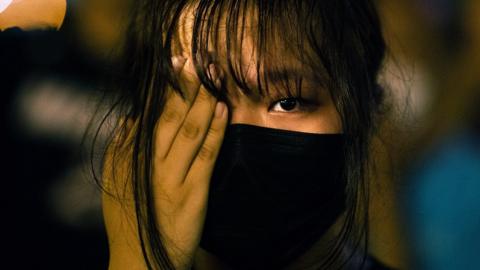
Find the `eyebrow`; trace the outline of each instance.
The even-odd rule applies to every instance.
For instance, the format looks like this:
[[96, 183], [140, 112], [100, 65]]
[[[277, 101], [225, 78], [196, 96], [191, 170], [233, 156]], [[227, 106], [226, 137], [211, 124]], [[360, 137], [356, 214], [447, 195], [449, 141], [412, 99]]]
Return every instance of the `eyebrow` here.
[[[288, 66], [282, 69], [266, 69], [260, 72], [260, 78], [263, 87], [264, 78], [268, 80], [267, 84], [271, 84], [274, 85], [280, 82], [285, 82], [285, 78], [293, 90], [292, 93], [296, 93], [299, 88], [301, 93], [305, 91], [309, 91], [312, 87], [310, 86], [317, 85], [323, 87], [321, 82], [318, 77], [311, 71], [307, 72], [299, 68]], [[246, 92], [241, 90], [242, 94], [246, 94], [249, 98], [258, 99], [263, 95], [258, 91], [251, 89], [258, 89], [258, 78], [256, 74], [254, 77], [246, 78], [246, 85], [250, 90]], [[273, 93], [280, 93], [284, 94], [284, 92], [276, 87], [269, 87], [267, 96], [272, 96]], [[230, 94], [228, 90], [225, 94], [224, 98], [227, 99]], [[300, 82], [300, 87], [295, 83]], [[307, 85], [310, 87], [303, 87]], [[292, 86], [292, 82], [294, 83]]]
[[269, 79], [273, 83], [284, 80], [285, 77], [295, 79], [301, 79], [302, 81], [317, 82], [318, 78], [312, 74], [295, 68], [288, 68], [280, 71], [276, 70], [267, 70], [263, 72], [263, 76]]
[[[285, 81], [286, 78], [288, 80], [287, 87], [291, 90], [286, 90], [290, 94], [294, 93], [298, 94], [302, 92], [302, 85], [304, 85], [305, 77], [301, 70], [290, 68], [289, 69], [279, 70], [269, 70], [263, 71], [260, 75], [260, 80], [266, 79], [268, 82], [266, 83], [274, 87], [268, 86], [267, 92], [266, 96], [272, 97], [276, 97], [278, 95], [283, 95], [287, 93], [274, 86], [278, 83], [286, 82]], [[249, 94], [246, 95], [252, 98], [259, 98], [264, 95], [258, 93], [257, 91], [253, 91]], [[259, 88], [257, 78], [252, 83], [257, 90]], [[291, 82], [293, 82], [293, 87], [291, 83]], [[264, 86], [262, 84], [262, 89]], [[313, 76], [310, 77], [313, 78]]]

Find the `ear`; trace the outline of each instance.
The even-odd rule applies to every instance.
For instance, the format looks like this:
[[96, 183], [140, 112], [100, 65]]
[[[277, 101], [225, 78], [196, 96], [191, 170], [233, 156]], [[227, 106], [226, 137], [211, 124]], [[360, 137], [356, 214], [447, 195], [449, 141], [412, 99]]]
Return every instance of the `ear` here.
[[52, 28], [59, 29], [63, 22], [66, 12], [66, 0], [0, 0], [0, 30], [4, 30], [8, 28], [17, 27], [26, 30], [48, 28]]

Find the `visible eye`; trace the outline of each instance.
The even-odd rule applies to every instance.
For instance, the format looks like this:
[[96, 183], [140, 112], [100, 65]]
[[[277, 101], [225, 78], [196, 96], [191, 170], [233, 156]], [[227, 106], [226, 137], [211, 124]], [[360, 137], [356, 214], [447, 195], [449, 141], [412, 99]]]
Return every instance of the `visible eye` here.
[[283, 98], [279, 100], [275, 101], [271, 107], [271, 110], [277, 112], [292, 112], [305, 111], [310, 104], [306, 101], [301, 98], [293, 97], [286, 97], [288, 98]]

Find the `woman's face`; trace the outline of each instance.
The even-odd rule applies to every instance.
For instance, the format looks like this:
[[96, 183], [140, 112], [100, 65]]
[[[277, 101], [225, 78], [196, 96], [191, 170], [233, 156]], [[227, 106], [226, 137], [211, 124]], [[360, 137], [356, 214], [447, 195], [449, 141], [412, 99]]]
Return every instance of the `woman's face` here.
[[[277, 91], [285, 83], [280, 80], [269, 80], [269, 94], [261, 96], [254, 91], [250, 94], [245, 94], [235, 81], [233, 75], [229, 72], [225, 41], [226, 29], [224, 17], [218, 29], [218, 44], [213, 56], [214, 61], [222, 71], [224, 88], [227, 92], [225, 96], [228, 104], [231, 124], [247, 124], [270, 128], [312, 133], [342, 133], [342, 126], [339, 113], [336, 108], [329, 91], [318, 82], [313, 74], [302, 67], [301, 61], [280, 44], [277, 45], [278, 50], [268, 50], [269, 63], [278, 61], [283, 64], [282, 71], [287, 71], [288, 75], [294, 78], [301, 75], [302, 79], [301, 89], [302, 99], [294, 97], [290, 98], [284, 95], [284, 91]], [[249, 89], [257, 89], [257, 74], [262, 78], [266, 74], [271, 75], [277, 70], [268, 68], [269, 64], [262, 66], [257, 70], [257, 57], [252, 33], [256, 30], [254, 22], [246, 22], [245, 31], [239, 57], [245, 81]], [[192, 59], [191, 50], [191, 38], [193, 29], [194, 15], [195, 8], [190, 8], [180, 18], [178, 32], [174, 35], [172, 51], [172, 55], [182, 55], [188, 61]], [[217, 258], [200, 247], [195, 257], [195, 269], [225, 269]], [[290, 86], [295, 89], [295, 84]], [[272, 78], [276, 76], [266, 76]], [[311, 249], [315, 251], [315, 247]]]
[[[302, 76], [301, 98], [284, 96], [278, 88], [285, 84], [281, 81], [269, 80], [269, 95], [262, 96], [254, 92], [246, 95], [235, 82], [232, 75], [228, 72], [228, 68], [225, 45], [220, 41], [225, 40], [226, 27], [220, 22], [219, 33], [219, 42], [215, 58], [224, 75], [223, 80], [227, 92], [226, 97], [232, 124], [237, 123], [249, 124], [264, 127], [311, 133], [341, 133], [342, 129], [340, 117], [328, 90], [323, 87], [300, 65], [300, 61], [280, 45], [277, 50], [268, 50], [268, 59], [279, 59], [283, 65], [281, 70], [286, 70], [289, 76]], [[256, 54], [250, 32], [255, 31], [254, 22], [247, 22], [244, 29], [245, 33], [241, 50], [241, 63], [246, 82], [251, 89], [257, 89], [257, 75], [262, 77], [266, 74], [271, 74], [276, 71], [263, 66], [259, 70], [260, 74], [257, 74]], [[191, 60], [191, 38], [194, 18], [192, 9], [186, 11], [179, 21], [179, 31], [174, 41], [173, 54], [180, 54]]]

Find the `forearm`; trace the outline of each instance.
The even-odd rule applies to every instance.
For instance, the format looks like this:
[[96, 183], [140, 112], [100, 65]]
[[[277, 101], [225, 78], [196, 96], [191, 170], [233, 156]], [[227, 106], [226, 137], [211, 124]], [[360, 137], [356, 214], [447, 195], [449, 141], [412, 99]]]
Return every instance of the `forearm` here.
[[66, 7], [67, 3], [66, 0], [12, 0], [9, 4], [5, 3], [3, 7], [5, 9], [0, 14], [0, 30], [3, 30], [14, 27], [18, 27], [25, 30], [47, 28], [54, 28], [58, 29], [62, 25], [66, 12]]

